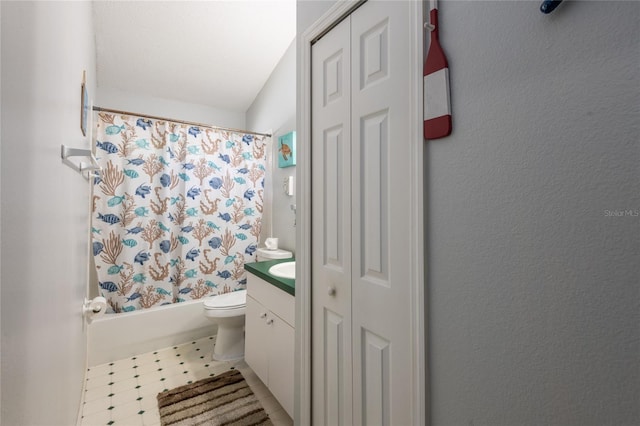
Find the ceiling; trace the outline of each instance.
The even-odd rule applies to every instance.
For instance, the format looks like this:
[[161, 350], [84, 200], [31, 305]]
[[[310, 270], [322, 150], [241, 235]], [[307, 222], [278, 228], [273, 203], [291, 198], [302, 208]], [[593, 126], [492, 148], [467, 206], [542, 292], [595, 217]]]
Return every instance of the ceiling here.
[[139, 94], [220, 108], [235, 112], [246, 112], [295, 36], [295, 0], [218, 0], [212, 1], [99, 1], [93, 2], [96, 45], [97, 87], [115, 89]]

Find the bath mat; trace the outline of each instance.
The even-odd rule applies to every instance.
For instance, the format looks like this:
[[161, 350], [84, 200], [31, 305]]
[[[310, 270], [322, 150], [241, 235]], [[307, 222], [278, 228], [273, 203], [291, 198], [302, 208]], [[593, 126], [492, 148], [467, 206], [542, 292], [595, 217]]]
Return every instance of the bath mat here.
[[160, 393], [157, 397], [160, 416], [162, 426], [225, 425], [247, 426], [252, 425], [273, 425], [263, 408], [241, 374], [238, 370], [229, 370], [219, 375], [200, 380], [191, 384], [185, 385]]

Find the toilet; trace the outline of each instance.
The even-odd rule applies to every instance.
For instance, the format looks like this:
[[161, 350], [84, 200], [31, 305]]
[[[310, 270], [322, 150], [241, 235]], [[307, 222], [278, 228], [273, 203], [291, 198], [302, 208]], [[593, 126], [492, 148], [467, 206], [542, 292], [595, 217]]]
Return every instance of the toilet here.
[[238, 360], [244, 358], [244, 331], [246, 304], [246, 290], [239, 290], [228, 293], [218, 295], [207, 298], [204, 303], [204, 315], [210, 320], [217, 324], [218, 328], [216, 340], [212, 356], [213, 360], [222, 361]]

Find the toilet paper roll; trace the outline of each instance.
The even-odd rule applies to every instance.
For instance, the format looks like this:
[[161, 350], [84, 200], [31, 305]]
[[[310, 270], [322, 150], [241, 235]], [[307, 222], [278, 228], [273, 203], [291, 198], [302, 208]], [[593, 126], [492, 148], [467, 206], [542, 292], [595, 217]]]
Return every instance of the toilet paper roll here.
[[90, 301], [89, 306], [89, 311], [88, 315], [93, 318], [103, 315], [106, 311], [107, 307], [107, 303], [105, 297], [96, 297]]
[[266, 248], [269, 250], [277, 250], [278, 248], [278, 238], [269, 237], [271, 238], [266, 238], [265, 243]]

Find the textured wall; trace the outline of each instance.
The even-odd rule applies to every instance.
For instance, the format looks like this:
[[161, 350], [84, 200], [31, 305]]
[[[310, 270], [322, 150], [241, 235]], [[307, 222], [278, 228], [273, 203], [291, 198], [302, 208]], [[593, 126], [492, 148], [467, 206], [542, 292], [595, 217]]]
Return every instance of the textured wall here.
[[272, 165], [268, 169], [273, 172], [267, 176], [265, 195], [266, 206], [271, 206], [270, 211], [265, 211], [262, 237], [274, 236], [279, 238], [279, 247], [295, 252], [295, 240], [294, 213], [289, 206], [296, 203], [295, 196], [285, 196], [282, 187], [285, 176], [296, 176], [296, 167], [278, 168], [278, 137], [296, 129], [296, 97], [295, 74], [296, 54], [294, 41], [289, 47], [260, 92], [246, 113], [247, 129], [262, 132], [271, 131], [273, 135], [273, 143], [268, 161]]
[[[450, 63], [454, 133], [448, 138], [427, 143], [427, 174], [428, 282], [429, 304], [431, 424], [435, 426], [640, 425], [640, 216], [616, 216], [616, 211], [640, 211], [639, 173], [640, 99], [640, 2], [564, 2], [548, 17], [539, 12], [539, 1], [444, 1], [440, 2], [441, 39]], [[298, 36], [334, 3], [330, 1], [297, 1]]]
[[640, 425], [640, 216], [608, 217], [605, 210], [640, 210], [639, 174], [640, 84], [640, 2], [564, 2], [548, 17], [538, 12], [539, 2], [440, 2], [441, 39], [450, 63], [454, 132], [449, 138], [428, 143], [428, 187], [429, 271], [432, 417], [434, 425]]
[[89, 185], [83, 177], [62, 163], [60, 157], [60, 144], [86, 149], [90, 144], [80, 131], [80, 88], [83, 70], [87, 70], [90, 97], [95, 95], [95, 70], [91, 6], [89, 2], [1, 2], [2, 26], [2, 198], [1, 202], [2, 220], [2, 308], [2, 409], [1, 424], [6, 425], [75, 425], [79, 407], [84, 374], [86, 345], [81, 308], [86, 289], [88, 253]]

